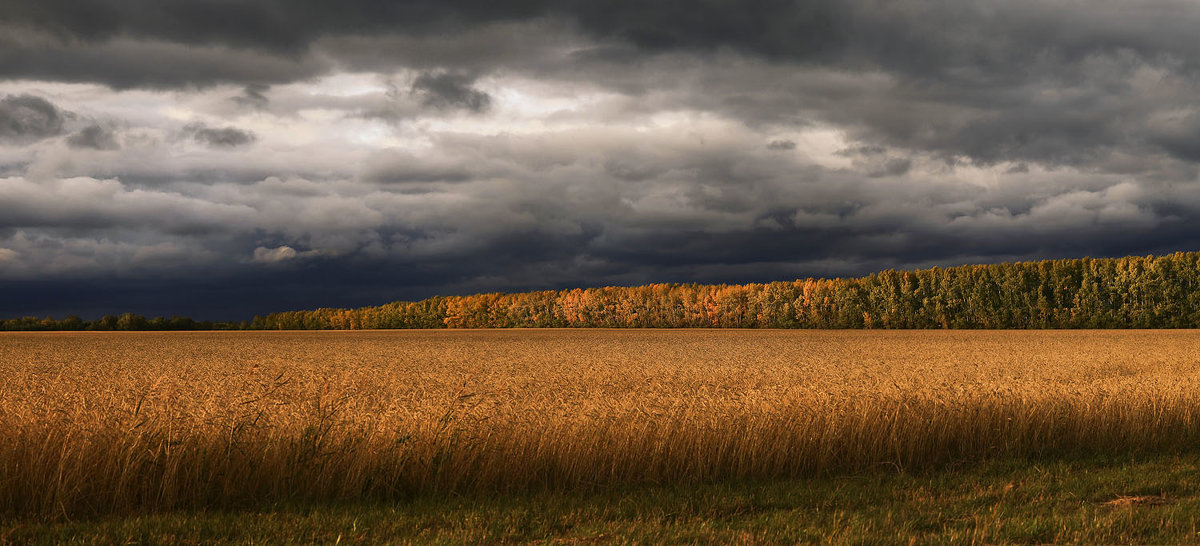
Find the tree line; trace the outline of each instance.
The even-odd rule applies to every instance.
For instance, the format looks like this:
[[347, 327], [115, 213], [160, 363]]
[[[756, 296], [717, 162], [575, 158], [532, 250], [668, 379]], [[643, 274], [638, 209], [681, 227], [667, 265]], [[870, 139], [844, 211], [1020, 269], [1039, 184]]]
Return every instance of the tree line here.
[[28, 317], [0, 320], [0, 331], [148, 331], [223, 330], [248, 329], [251, 323], [245, 321], [238, 322], [218, 321], [197, 321], [191, 318], [178, 316], [147, 318], [141, 315], [130, 313], [119, 315], [109, 315], [93, 320], [85, 320], [77, 316], [69, 315], [63, 319]]
[[75, 320], [70, 328], [25, 328], [25, 325], [63, 323], [49, 319], [17, 319], [0, 322], [0, 329], [339, 329], [573, 327], [648, 328], [815, 328], [972, 329], [1091, 328], [1197, 328], [1200, 320], [1200, 251], [1159, 256], [1055, 260], [977, 265], [908, 271], [888, 270], [857, 278], [816, 279], [733, 285], [669, 284], [451, 296], [352, 309], [327, 308], [275, 313], [255, 318], [248, 323], [192, 323], [192, 327], [181, 327], [187, 319], [141, 319], [128, 315], [91, 322]]
[[909, 329], [952, 328], [1014, 329], [1055, 328], [1200, 328], [1200, 252], [1160, 256], [1055, 260], [965, 266], [908, 271], [888, 270], [858, 278], [815, 279], [740, 285], [666, 284], [442, 297], [353, 309], [323, 309], [277, 313], [253, 319], [251, 329], [510, 328], [514, 327], [711, 328], [886, 328]]

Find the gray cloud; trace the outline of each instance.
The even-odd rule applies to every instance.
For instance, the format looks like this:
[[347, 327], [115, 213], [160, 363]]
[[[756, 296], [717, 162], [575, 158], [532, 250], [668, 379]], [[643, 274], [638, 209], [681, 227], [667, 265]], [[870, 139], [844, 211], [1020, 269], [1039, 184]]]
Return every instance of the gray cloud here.
[[422, 158], [412, 154], [396, 153], [385, 153], [371, 159], [362, 171], [361, 176], [364, 180], [381, 183], [400, 184], [448, 182], [464, 182], [480, 178], [479, 165], [469, 166], [468, 162], [451, 158]]
[[0, 141], [15, 143], [27, 143], [62, 134], [67, 115], [47, 100], [33, 95], [23, 94], [21, 95], [9, 95], [0, 100]]
[[110, 129], [94, 124], [86, 127], [68, 137], [66, 141], [68, 145], [74, 148], [88, 148], [98, 150], [115, 150], [120, 148], [114, 132]]
[[243, 130], [233, 127], [212, 128], [202, 123], [193, 123], [185, 126], [182, 131], [183, 135], [199, 143], [218, 148], [232, 148], [254, 143], [258, 137], [252, 132]]
[[268, 85], [257, 83], [253, 83], [245, 86], [241, 95], [236, 96], [231, 99], [235, 102], [240, 105], [256, 109], [260, 109], [264, 108], [269, 104], [269, 100], [265, 94], [269, 89]]
[[474, 78], [468, 75], [448, 72], [436, 73], [425, 72], [418, 76], [412, 84], [412, 92], [420, 97], [421, 101], [425, 106], [442, 109], [463, 109], [478, 113], [486, 111], [491, 106], [491, 98], [488, 94], [473, 88]]

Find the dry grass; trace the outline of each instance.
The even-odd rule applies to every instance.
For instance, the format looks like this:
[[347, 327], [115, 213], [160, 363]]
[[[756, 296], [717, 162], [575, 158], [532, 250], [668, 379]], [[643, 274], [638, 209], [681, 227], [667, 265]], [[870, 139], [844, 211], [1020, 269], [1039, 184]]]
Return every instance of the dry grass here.
[[1103, 503], [1104, 506], [1117, 507], [1148, 506], [1156, 506], [1170, 504], [1170, 499], [1163, 495], [1152, 496], [1144, 495], [1138, 495], [1134, 496], [1121, 496]]
[[997, 456], [1185, 449], [1200, 442], [1200, 331], [789, 331], [503, 330], [467, 331], [156, 333], [60, 333], [0, 335], [0, 512], [52, 515], [154, 509], [251, 505], [283, 500], [398, 498], [419, 494], [805, 476], [882, 467], [905, 469]]

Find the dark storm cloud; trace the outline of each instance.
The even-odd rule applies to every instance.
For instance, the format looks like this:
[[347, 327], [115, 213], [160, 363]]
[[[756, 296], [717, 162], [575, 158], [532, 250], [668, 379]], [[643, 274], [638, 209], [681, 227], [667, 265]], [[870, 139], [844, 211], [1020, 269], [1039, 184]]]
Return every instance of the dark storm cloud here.
[[[125, 284], [147, 281], [120, 302], [128, 310], [167, 315], [182, 309], [208, 317], [236, 318], [283, 308], [358, 305], [444, 293], [667, 281], [736, 282], [776, 280], [808, 275], [858, 275], [877, 268], [984, 261], [997, 256], [1113, 255], [1141, 249], [1171, 250], [1199, 235], [1200, 193], [1190, 188], [1154, 196], [1126, 182], [1073, 191], [1074, 182], [1049, 178], [1031, 184], [1048, 189], [1041, 195], [1018, 187], [1019, 196], [952, 184], [913, 189], [917, 193], [899, 200], [883, 191], [893, 182], [798, 166], [786, 177], [765, 177], [779, 154], [728, 160], [718, 167], [698, 149], [681, 155], [642, 156], [642, 164], [658, 163], [657, 175], [613, 185], [603, 162], [576, 161], [498, 181], [480, 191], [415, 195], [374, 190], [350, 183], [334, 193], [318, 185], [293, 188], [281, 181], [264, 181], [256, 187], [225, 187], [195, 198], [120, 186], [116, 181], [72, 181], [60, 183], [58, 195], [39, 196], [37, 184], [10, 185], [20, 191], [0, 192], [1, 247], [11, 249], [10, 263], [47, 261], [41, 275], [105, 285], [86, 258], [98, 255], [115, 264]], [[164, 275], [172, 286], [196, 286], [200, 292], [233, 294], [235, 300], [196, 298], [192, 289], [162, 291]], [[97, 309], [116, 313], [115, 304], [92, 294]], [[521, 155], [521, 147], [509, 142], [509, 159]], [[224, 288], [199, 288], [217, 276]], [[673, 186], [678, 188], [660, 200], [653, 193]], [[242, 204], [222, 203], [236, 190]], [[615, 148], [601, 151], [612, 160], [621, 153]], [[57, 299], [45, 288], [44, 301]], [[495, 143], [475, 142], [479, 149]]]
[[1193, 112], [1176, 114], [1156, 122], [1151, 123], [1148, 129], [1148, 140], [1171, 155], [1180, 159], [1195, 162], [1200, 162], [1200, 116]]
[[534, 0], [499, 2], [487, 0], [422, 0], [395, 2], [367, 0], [294, 2], [283, 0], [245, 0], [234, 2], [218, 0], [169, 1], [139, 0], [11, 0], [0, 6], [0, 19], [17, 25], [33, 27], [59, 36], [93, 42], [120, 36], [146, 37], [190, 44], [226, 44], [236, 47], [256, 48], [288, 54], [302, 53], [314, 40], [324, 35], [418, 31], [435, 32], [472, 23], [536, 16], [546, 12], [553, 2]]
[[88, 148], [98, 150], [115, 150], [120, 148], [113, 131], [99, 125], [89, 125], [78, 132], [68, 137], [66, 141], [68, 145], [74, 148]]
[[[791, 81], [783, 74], [713, 74], [674, 98], [707, 109], [724, 112], [757, 124], [791, 118], [820, 120], [844, 126], [862, 141], [936, 152], [949, 160], [959, 156], [981, 164], [1016, 161], [1103, 168], [1116, 149], [1133, 154], [1165, 153], [1179, 160], [1194, 161], [1193, 130], [1186, 119], [1163, 122], [1158, 114], [1187, 117], [1200, 71], [1200, 42], [1194, 34], [1200, 11], [1188, 2], [1156, 1], [1131, 9], [1121, 2], [1090, 2], [1085, 10], [1071, 2], [950, 2], [913, 0], [896, 2], [757, 2], [740, 12], [741, 4], [595, 3], [577, 12], [580, 25], [597, 36], [623, 37], [640, 52], [624, 58], [644, 61], [649, 55], [667, 51], [715, 51], [726, 48], [779, 63], [881, 74], [883, 81], [846, 82], [825, 90], [807, 81]], [[896, 162], [887, 172], [903, 171]], [[669, 77], [658, 86], [670, 88]], [[1145, 169], [1161, 170], [1161, 162]]]
[[94, 43], [72, 39], [59, 39], [43, 33], [16, 28], [4, 24], [0, 17], [0, 79], [33, 79], [78, 82], [97, 82], [119, 89], [140, 87], [171, 88], [208, 85], [224, 82], [251, 84], [266, 84], [300, 80], [325, 72], [329, 68], [324, 61], [308, 56], [286, 56], [267, 51], [239, 49], [221, 44], [182, 44], [171, 40], [141, 39], [122, 36]]
[[14, 26], [34, 29], [62, 38], [94, 42], [130, 37], [198, 45], [219, 44], [296, 56], [322, 37], [338, 35], [435, 34], [467, 30], [491, 22], [557, 17], [574, 23], [591, 36], [624, 42], [644, 51], [691, 50], [711, 51], [725, 47], [777, 59], [832, 61], [859, 57], [868, 62], [906, 66], [909, 71], [930, 73], [966, 62], [1010, 72], [1015, 61], [1032, 59], [1040, 52], [1076, 61], [1094, 53], [1128, 49], [1148, 59], [1158, 54], [1195, 50], [1189, 34], [1197, 17], [1189, 3], [1159, 1], [1135, 11], [1118, 2], [1095, 2], [1085, 11], [1072, 2], [1007, 2], [906, 0], [898, 2], [811, 0], [722, 0], [707, 2], [642, 2], [634, 0], [580, 1], [527, 0], [512, 2], [457, 0], [386, 2], [367, 0], [294, 3], [277, 0], [162, 2], [150, 0], [13, 0], [0, 9], [0, 19]]
[[27, 143], [58, 135], [63, 132], [66, 114], [44, 98], [31, 95], [9, 95], [0, 100], [0, 142]]
[[159, 2], [155, 0], [14, 0], [0, 3], [0, 78], [98, 82], [120, 89], [139, 87], [182, 87], [220, 83], [259, 85], [296, 81], [329, 71], [333, 66], [309, 48], [322, 37], [460, 32], [477, 24], [537, 16], [546, 10], [545, 2], [434, 1], [382, 2], [371, 0], [296, 2], [277, 0]]
[[849, 3], [841, 4], [832, 1], [758, 0], [699, 2], [642, 2], [635, 0], [617, 0], [606, 2], [575, 2], [565, 9], [584, 28], [597, 36], [621, 38], [644, 50], [655, 51], [682, 49], [714, 50], [723, 47], [733, 47], [770, 57], [806, 59], [822, 56], [845, 47], [851, 22]]
[[[810, 275], [857, 275], [879, 269], [1050, 257], [1105, 256], [1193, 249], [1200, 236], [1200, 109], [1200, 7], [1181, 0], [1122, 2], [905, 0], [519, 1], [347, 2], [95, 0], [16, 0], [0, 4], [0, 75], [15, 93], [0, 101], [0, 139], [21, 145], [0, 148], [0, 241], [1, 315], [40, 311], [190, 313], [225, 319], [296, 307], [363, 305], [442, 293], [674, 281], [768, 281]], [[71, 85], [42, 91], [42, 82], [98, 82], [120, 91]], [[120, 137], [95, 119], [122, 119]], [[80, 113], [74, 118], [38, 94]]]
[[450, 73], [451, 72], [433, 73], [426, 72], [418, 76], [412, 84], [412, 92], [419, 96], [423, 105], [440, 109], [463, 109], [478, 113], [486, 111], [491, 106], [491, 97], [487, 94], [472, 87], [475, 78], [466, 74]]
[[579, 1], [528, 0], [502, 3], [479, 0], [426, 0], [399, 2], [364, 0], [295, 3], [276, 0], [162, 2], [151, 0], [12, 0], [0, 8], [0, 22], [69, 40], [91, 43], [130, 38], [162, 42], [253, 49], [293, 58], [305, 54], [314, 42], [329, 36], [467, 34], [488, 23], [556, 17], [603, 41], [627, 44], [643, 52], [735, 50], [779, 60], [888, 66], [906, 73], [970, 78], [980, 85], [1015, 73], [1024, 62], [1050, 58], [1071, 62], [1124, 49], [1146, 60], [1167, 55], [1185, 59], [1198, 48], [1191, 35], [1198, 18], [1190, 3], [1160, 0], [1133, 11], [1120, 2], [1094, 2], [1085, 11], [1072, 2], [907, 0], [896, 2], [813, 0], [723, 0], [704, 2], [643, 2], [635, 0]]
[[[0, 24], [7, 28], [0, 40], [0, 76], [100, 82], [119, 88], [203, 85], [223, 82], [267, 84], [299, 80], [332, 69], [322, 54], [363, 69], [394, 69], [399, 64], [454, 68], [495, 69], [495, 65], [479, 66], [480, 60], [501, 60], [521, 65], [543, 61], [534, 38], [573, 29], [602, 42], [631, 45], [634, 59], [643, 51], [697, 50], [710, 51], [725, 47], [781, 58], [806, 58], [842, 43], [840, 8], [836, 4], [766, 0], [704, 2], [700, 4], [531, 0], [500, 2], [473, 0], [382, 2], [371, 0], [296, 3], [276, 0], [160, 2], [149, 0], [14, 0], [0, 5]], [[494, 32], [498, 25], [532, 21], [554, 22], [517, 33]], [[315, 52], [314, 45], [333, 39], [336, 47]], [[442, 42], [440, 47], [429, 49], [419, 38]], [[384, 41], [356, 44], [355, 40], [375, 36]], [[607, 45], [595, 50], [620, 51], [621, 45]]]
[[440, 33], [492, 22], [557, 16], [576, 23], [592, 35], [621, 39], [646, 50], [689, 49], [712, 49], [731, 46], [771, 56], [805, 57], [844, 46], [854, 10], [842, 3], [829, 1], [753, 0], [702, 2], [642, 2], [634, 0], [584, 1], [524, 0], [501, 2], [482, 0], [423, 0], [396, 2], [361, 0], [293, 3], [282, 0], [160, 2], [153, 0], [12, 0], [0, 8], [0, 19], [18, 26], [34, 28], [64, 38], [95, 42], [125, 36], [141, 37], [190, 44], [220, 44], [290, 54], [303, 53], [314, 41], [324, 36], [399, 33]]
[[[987, 164], [1011, 160], [1076, 165], [1104, 160], [1114, 147], [1139, 147], [1191, 161], [1186, 129], [1146, 127], [1143, 122], [1158, 104], [1183, 106], [1193, 89], [1151, 99], [1129, 82], [1143, 67], [1164, 67], [1167, 77], [1189, 78], [1196, 73], [1200, 44], [1193, 36], [1200, 19], [1190, 3], [1159, 0], [1132, 11], [1119, 2], [1095, 2], [1085, 10], [1070, 2], [907, 0], [897, 2], [760, 0], [700, 2], [578, 1], [312, 2], [297, 5], [275, 0], [236, 2], [153, 2], [148, 0], [30, 1], [7, 2], [0, 18], [21, 32], [9, 32], [0, 53], [0, 72], [9, 76], [103, 82], [117, 87], [189, 85], [231, 81], [251, 85], [241, 103], [261, 105], [261, 85], [298, 80], [328, 71], [340, 62], [378, 71], [435, 62], [411, 87], [426, 105], [482, 112], [492, 101], [455, 67], [479, 73], [507, 67], [596, 82], [637, 94], [672, 86], [670, 66], [634, 79], [612, 76], [613, 72], [671, 52], [706, 55], [728, 50], [784, 65], [821, 66], [844, 71], [877, 71], [889, 79], [883, 88], [790, 86], [768, 73], [757, 81], [717, 75], [673, 98], [679, 104], [723, 112], [753, 123], [816, 119], [844, 126], [861, 140], [925, 150]], [[559, 20], [552, 28], [570, 28], [597, 42], [574, 52], [572, 69], [550, 64], [527, 38], [552, 27], [492, 33], [496, 23]]]
[[257, 140], [257, 136], [252, 132], [239, 129], [235, 127], [225, 127], [213, 128], [201, 123], [193, 123], [185, 126], [182, 132], [185, 136], [199, 143], [218, 148], [233, 148], [253, 143]]

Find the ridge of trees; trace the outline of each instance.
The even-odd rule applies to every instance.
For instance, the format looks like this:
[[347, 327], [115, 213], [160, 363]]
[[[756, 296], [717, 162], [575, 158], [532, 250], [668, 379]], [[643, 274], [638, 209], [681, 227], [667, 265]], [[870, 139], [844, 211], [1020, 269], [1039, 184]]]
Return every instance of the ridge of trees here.
[[209, 330], [233, 330], [249, 328], [249, 322], [207, 321], [197, 321], [191, 318], [177, 316], [148, 318], [132, 313], [126, 313], [118, 316], [109, 315], [93, 320], [85, 320], [73, 315], [69, 315], [63, 319], [28, 317], [0, 320], [0, 331], [156, 331]]
[[1200, 328], [1200, 252], [1178, 253], [1162, 256], [1054, 260], [977, 265], [907, 271], [888, 270], [857, 278], [816, 279], [735, 285], [663, 284], [441, 297], [352, 309], [322, 309], [276, 313], [253, 319], [251, 329], [331, 329], [581, 327], [639, 328], [885, 328], [908, 329], [953, 328], [1015, 329], [1058, 328]]
[[953, 328], [1012, 329], [1065, 328], [1200, 328], [1200, 251], [1161, 256], [1051, 260], [963, 266], [906, 271], [888, 270], [856, 278], [815, 279], [731, 285], [667, 284], [449, 296], [351, 309], [328, 308], [274, 313], [245, 322], [198, 322], [181, 317], [148, 319], [131, 314], [86, 321], [71, 316], [61, 320], [28, 318], [0, 321], [0, 330], [335, 329], [574, 327], [647, 328], [882, 328], [908, 329]]

